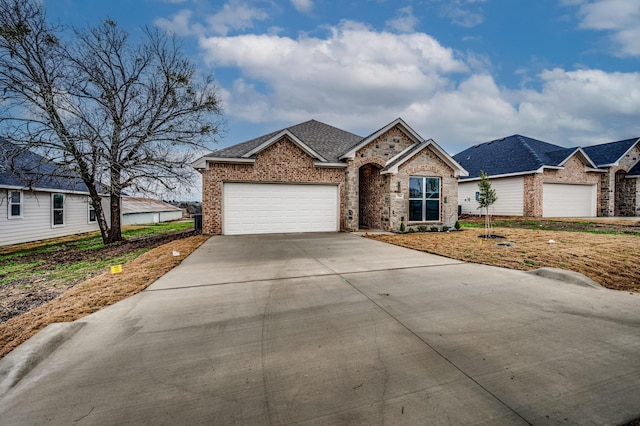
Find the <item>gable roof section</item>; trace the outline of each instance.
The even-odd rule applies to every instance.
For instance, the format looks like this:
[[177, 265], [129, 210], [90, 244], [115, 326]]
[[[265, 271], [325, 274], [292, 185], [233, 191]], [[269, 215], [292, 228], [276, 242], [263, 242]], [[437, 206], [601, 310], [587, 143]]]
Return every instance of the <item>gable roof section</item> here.
[[452, 158], [469, 172], [468, 179], [475, 179], [479, 178], [481, 170], [491, 176], [517, 175], [537, 172], [544, 168], [561, 168], [572, 155], [578, 155], [584, 163], [591, 167], [595, 168], [596, 166], [589, 156], [580, 148], [566, 148], [517, 134], [511, 136], [477, 145], [461, 152]]
[[351, 146], [360, 141], [362, 137], [315, 120], [311, 120], [306, 122], [285, 128], [236, 145], [212, 152], [193, 163], [194, 167], [199, 168], [206, 167], [206, 160], [219, 161], [230, 161], [251, 162], [257, 154], [285, 136], [298, 146], [309, 155], [321, 163], [337, 163], [339, 155]]
[[42, 156], [31, 151], [25, 150], [10, 142], [0, 138], [0, 187], [15, 189], [25, 189], [88, 193], [88, 189], [77, 174], [68, 169], [47, 160]]
[[343, 159], [351, 159], [355, 157], [356, 152], [375, 140], [376, 139], [396, 126], [402, 131], [416, 144], [417, 144], [423, 141], [419, 134], [409, 127], [401, 118], [397, 118], [396, 120], [377, 130], [368, 136], [363, 138], [351, 147], [338, 158]]
[[640, 178], [640, 161], [638, 161], [628, 172], [626, 176], [628, 178]]
[[613, 142], [607, 143], [585, 147], [584, 150], [589, 156], [596, 163], [597, 167], [605, 167], [616, 166], [619, 162], [634, 146], [640, 142], [639, 138], [634, 138]]
[[468, 172], [440, 147], [436, 142], [431, 139], [412, 144], [409, 148], [387, 162], [381, 173], [386, 174], [390, 173], [394, 174], [398, 172], [399, 167], [429, 147], [435, 151], [436, 155], [450, 167], [454, 170], [454, 176], [468, 176]]

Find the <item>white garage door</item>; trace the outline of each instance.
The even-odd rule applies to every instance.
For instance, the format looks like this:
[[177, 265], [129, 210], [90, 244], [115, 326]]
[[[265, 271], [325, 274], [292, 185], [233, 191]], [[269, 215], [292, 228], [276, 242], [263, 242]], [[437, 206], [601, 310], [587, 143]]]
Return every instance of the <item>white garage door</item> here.
[[239, 234], [254, 234], [292, 232], [315, 232], [338, 231], [338, 216], [339, 212], [338, 195], [338, 186], [332, 185], [224, 183], [223, 188], [223, 233], [228, 235]]
[[596, 217], [596, 204], [597, 200], [596, 193], [596, 185], [547, 184], [543, 184], [543, 217]]

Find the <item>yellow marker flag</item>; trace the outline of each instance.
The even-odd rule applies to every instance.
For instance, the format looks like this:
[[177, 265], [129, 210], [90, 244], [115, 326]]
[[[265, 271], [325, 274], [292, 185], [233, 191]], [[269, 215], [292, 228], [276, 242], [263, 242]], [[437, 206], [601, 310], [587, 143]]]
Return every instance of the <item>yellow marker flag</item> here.
[[122, 265], [121, 265], [110, 266], [111, 274], [117, 274], [122, 273]]

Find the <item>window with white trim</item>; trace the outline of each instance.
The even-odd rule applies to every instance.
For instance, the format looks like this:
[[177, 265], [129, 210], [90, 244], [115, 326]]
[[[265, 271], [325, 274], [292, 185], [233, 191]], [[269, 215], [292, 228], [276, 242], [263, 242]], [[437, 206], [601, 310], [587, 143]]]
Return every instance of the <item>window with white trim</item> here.
[[440, 213], [441, 191], [440, 178], [436, 177], [410, 177], [409, 194], [409, 222], [440, 222]]
[[97, 221], [96, 213], [95, 208], [93, 202], [91, 198], [88, 198], [88, 223], [96, 223]]
[[21, 191], [8, 191], [8, 219], [18, 219], [23, 217], [23, 195]]
[[64, 194], [52, 194], [52, 226], [64, 226], [64, 204], [65, 198]]

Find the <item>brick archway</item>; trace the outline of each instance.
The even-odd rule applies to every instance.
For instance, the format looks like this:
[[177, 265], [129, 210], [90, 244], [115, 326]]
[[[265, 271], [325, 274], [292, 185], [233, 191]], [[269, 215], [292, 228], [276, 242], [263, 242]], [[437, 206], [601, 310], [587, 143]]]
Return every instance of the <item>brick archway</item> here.
[[380, 174], [381, 167], [373, 163], [369, 163], [359, 167], [359, 224], [359, 228], [374, 229], [382, 229], [383, 225], [382, 221], [384, 182], [384, 176]]

